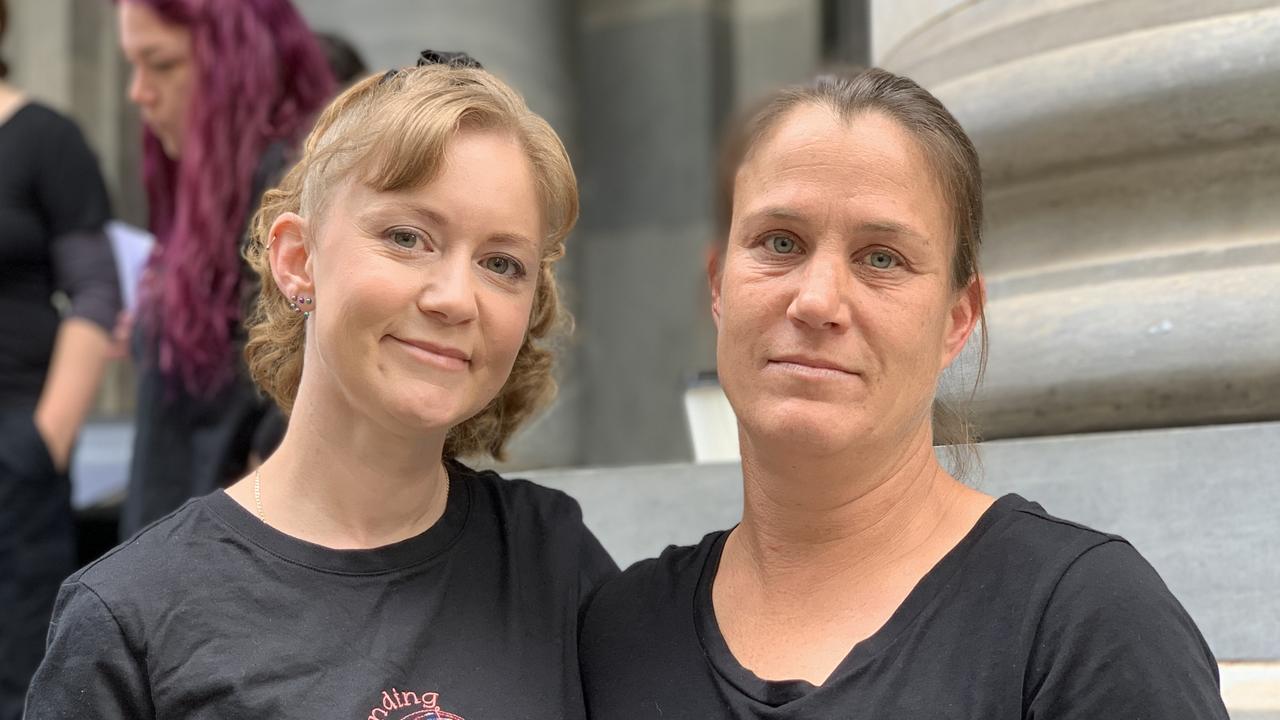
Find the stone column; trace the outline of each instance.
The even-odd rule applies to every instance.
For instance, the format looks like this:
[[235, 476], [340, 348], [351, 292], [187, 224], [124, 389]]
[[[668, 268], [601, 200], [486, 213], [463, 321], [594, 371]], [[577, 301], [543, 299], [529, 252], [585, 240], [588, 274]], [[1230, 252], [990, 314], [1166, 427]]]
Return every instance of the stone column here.
[[1121, 3], [1074, 0], [920, 0], [873, 3], [873, 53], [878, 64], [912, 77], [938, 95], [971, 134], [983, 160], [988, 214], [984, 259], [990, 297], [991, 357], [977, 411], [989, 438], [1280, 419], [1280, 135], [1280, 10], [1273, 2], [1137, 0]]
[[[989, 294], [990, 361], [976, 409], [988, 438], [1029, 438], [992, 444], [996, 460], [1021, 453], [1020, 478], [1039, 483], [1046, 497], [1110, 498], [1107, 524], [1131, 537], [1196, 536], [1194, 565], [1167, 557], [1176, 540], [1139, 545], [1194, 615], [1220, 660], [1265, 660], [1257, 665], [1223, 662], [1223, 689], [1234, 717], [1272, 718], [1280, 711], [1280, 664], [1276, 664], [1276, 523], [1249, 518], [1253, 508], [1275, 505], [1275, 436], [1280, 412], [1280, 9], [1274, 2], [1235, 0], [1097, 2], [1090, 0], [896, 0], [873, 2], [873, 55], [878, 64], [917, 79], [951, 109], [973, 138], [983, 162], [988, 212], [984, 258]], [[1173, 496], [1169, 512], [1152, 511]], [[1250, 497], [1247, 508], [1230, 503]]]

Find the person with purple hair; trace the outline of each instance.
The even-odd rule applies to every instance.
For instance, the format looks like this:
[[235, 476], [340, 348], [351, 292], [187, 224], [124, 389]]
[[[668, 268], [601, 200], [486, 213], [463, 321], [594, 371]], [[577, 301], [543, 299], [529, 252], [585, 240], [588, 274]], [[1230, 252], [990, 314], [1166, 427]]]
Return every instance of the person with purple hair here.
[[261, 193], [283, 170], [287, 153], [335, 88], [322, 48], [289, 0], [122, 0], [117, 4], [121, 46], [133, 70], [128, 97], [139, 107], [144, 123], [144, 172], [152, 231], [158, 240], [141, 285], [136, 319], [124, 323], [139, 364], [136, 429], [128, 495], [120, 518], [123, 538], [179, 507], [187, 499], [220, 488], [246, 469], [256, 428], [268, 406], [249, 379], [241, 361], [243, 300], [254, 292], [240, 258], [247, 221]]

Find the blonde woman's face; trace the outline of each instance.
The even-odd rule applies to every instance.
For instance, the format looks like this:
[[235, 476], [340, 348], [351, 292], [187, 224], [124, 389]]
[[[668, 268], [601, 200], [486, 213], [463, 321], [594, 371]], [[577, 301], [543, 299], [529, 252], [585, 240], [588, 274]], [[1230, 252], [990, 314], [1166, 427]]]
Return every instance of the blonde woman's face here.
[[344, 397], [354, 412], [374, 419], [391, 431], [411, 435], [427, 431], [445, 431], [481, 411], [505, 384], [527, 331], [536, 288], [542, 228], [541, 209], [529, 160], [516, 141], [503, 133], [463, 132], [450, 141], [441, 172], [433, 181], [416, 189], [381, 193], [353, 183], [334, 192], [310, 260], [315, 289], [313, 332], [309, 333], [308, 364], [315, 360], [315, 380]]
[[833, 455], [857, 446], [904, 444], [928, 432], [933, 394], [940, 372], [956, 356], [972, 328], [973, 295], [952, 290], [949, 271], [952, 243], [947, 203], [919, 146], [897, 123], [875, 113], [844, 121], [822, 107], [795, 109], [749, 158], [737, 174], [730, 234], [719, 274], [712, 277], [713, 309], [718, 326], [718, 375], [749, 442], [779, 452]]

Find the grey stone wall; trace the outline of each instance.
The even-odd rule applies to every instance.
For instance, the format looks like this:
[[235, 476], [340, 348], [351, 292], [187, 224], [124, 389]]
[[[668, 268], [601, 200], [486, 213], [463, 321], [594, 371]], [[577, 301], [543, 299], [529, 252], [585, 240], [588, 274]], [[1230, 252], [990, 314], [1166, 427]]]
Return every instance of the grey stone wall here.
[[584, 389], [579, 462], [596, 465], [683, 460], [692, 457], [682, 403], [686, 383], [699, 370], [714, 369], [714, 328], [710, 320], [705, 265], [706, 250], [713, 239], [712, 174], [720, 130], [731, 106], [775, 83], [795, 80], [813, 72], [819, 57], [818, 3], [811, 0], [733, 0], [588, 0], [581, 5], [580, 112], [582, 135], [583, 218], [575, 290], [580, 306], [576, 344]]

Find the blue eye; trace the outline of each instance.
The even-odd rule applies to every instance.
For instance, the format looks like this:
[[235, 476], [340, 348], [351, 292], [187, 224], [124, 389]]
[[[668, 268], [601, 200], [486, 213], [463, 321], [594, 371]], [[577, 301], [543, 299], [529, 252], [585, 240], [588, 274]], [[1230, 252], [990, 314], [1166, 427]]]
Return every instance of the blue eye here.
[[881, 251], [877, 251], [867, 254], [866, 259], [867, 263], [873, 267], [879, 269], [889, 269], [898, 265], [898, 259], [889, 253]]
[[766, 240], [766, 245], [770, 251], [780, 254], [789, 254], [795, 251], [796, 245], [795, 239], [787, 235], [779, 234], [775, 234], [769, 236]]
[[416, 233], [408, 230], [400, 229], [390, 231], [389, 236], [392, 242], [401, 247], [408, 249], [414, 249], [420, 240], [420, 236]]
[[483, 267], [499, 275], [514, 277], [519, 277], [523, 275], [523, 269], [518, 262], [509, 257], [501, 255], [496, 255], [484, 259], [481, 263]]

